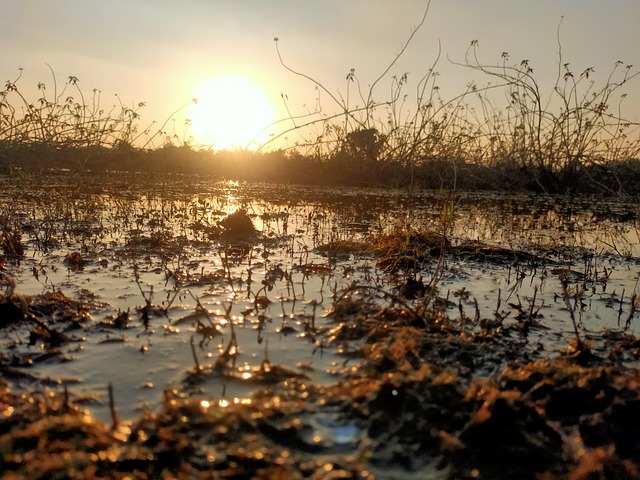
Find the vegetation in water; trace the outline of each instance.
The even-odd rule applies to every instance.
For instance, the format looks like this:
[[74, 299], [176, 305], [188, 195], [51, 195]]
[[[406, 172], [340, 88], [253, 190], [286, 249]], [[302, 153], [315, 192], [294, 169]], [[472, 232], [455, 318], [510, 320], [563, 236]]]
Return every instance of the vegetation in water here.
[[[170, 477], [297, 478], [393, 478], [394, 472], [420, 479], [428, 472], [437, 478], [635, 478], [640, 467], [633, 420], [637, 415], [640, 350], [636, 332], [637, 292], [632, 278], [638, 264], [636, 247], [624, 242], [634, 225], [634, 205], [578, 203], [578, 199], [523, 198], [440, 193], [434, 197], [380, 192], [211, 183], [196, 177], [172, 176], [160, 179], [129, 175], [126, 185], [120, 173], [79, 177], [70, 174], [18, 175], [2, 177], [0, 208], [4, 226], [0, 270], [0, 462], [9, 479], [64, 475], [79, 478]], [[481, 240], [469, 230], [481, 220], [484, 208], [494, 240], [507, 223], [510, 238], [540, 229], [538, 222], [561, 214], [566, 224], [544, 227], [573, 233], [549, 244], [531, 238], [520, 246]], [[170, 363], [179, 362], [179, 380], [164, 385], [159, 378], [166, 363], [161, 345], [172, 344]], [[283, 360], [296, 343], [312, 352], [308, 363]], [[130, 402], [143, 392], [156, 401], [133, 416]], [[109, 354], [113, 368], [99, 375], [93, 355]], [[248, 387], [246, 395], [213, 392], [218, 385]], [[330, 380], [316, 381], [324, 356], [335, 359], [326, 367]], [[578, 226], [596, 237], [577, 246]], [[84, 379], [64, 374], [68, 366], [89, 372]], [[134, 367], [123, 376], [120, 365], [132, 360]], [[517, 216], [525, 204], [527, 221]], [[156, 373], [146, 378], [148, 364]]]

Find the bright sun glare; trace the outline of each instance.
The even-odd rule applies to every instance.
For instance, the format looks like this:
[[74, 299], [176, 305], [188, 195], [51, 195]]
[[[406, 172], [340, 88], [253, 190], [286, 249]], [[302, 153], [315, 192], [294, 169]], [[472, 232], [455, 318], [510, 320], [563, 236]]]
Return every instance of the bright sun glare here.
[[269, 139], [269, 132], [264, 129], [276, 119], [274, 109], [263, 89], [247, 78], [229, 75], [213, 77], [200, 84], [196, 89], [194, 96], [198, 102], [190, 107], [189, 117], [191, 121], [191, 131], [193, 138], [193, 143], [197, 145], [211, 145], [215, 150], [254, 149]]

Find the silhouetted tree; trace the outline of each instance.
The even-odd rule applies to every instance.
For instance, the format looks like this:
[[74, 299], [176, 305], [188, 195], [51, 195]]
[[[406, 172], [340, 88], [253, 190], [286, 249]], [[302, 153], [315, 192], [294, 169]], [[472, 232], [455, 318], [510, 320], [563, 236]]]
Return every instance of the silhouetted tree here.
[[341, 149], [342, 155], [348, 159], [370, 163], [376, 162], [379, 158], [381, 148], [385, 140], [385, 136], [380, 134], [377, 129], [373, 128], [361, 129], [353, 131], [347, 134]]

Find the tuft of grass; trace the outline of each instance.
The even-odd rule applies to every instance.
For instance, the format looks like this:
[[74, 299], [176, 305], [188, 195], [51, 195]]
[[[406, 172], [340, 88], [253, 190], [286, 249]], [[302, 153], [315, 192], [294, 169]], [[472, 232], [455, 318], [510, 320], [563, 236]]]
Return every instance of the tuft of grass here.
[[[623, 107], [627, 94], [624, 90], [640, 73], [621, 61], [616, 61], [611, 71], [599, 83], [594, 68], [586, 67], [578, 74], [563, 57], [559, 24], [557, 35], [558, 52], [555, 81], [548, 90], [543, 88], [529, 61], [525, 59], [513, 65], [508, 52], [503, 52], [497, 65], [484, 63], [478, 56], [479, 42], [473, 39], [466, 53], [463, 67], [482, 74], [494, 82], [483, 88], [472, 85], [477, 108], [472, 107], [467, 110], [477, 127], [476, 144], [480, 147], [477, 162], [506, 171], [523, 170], [532, 175], [534, 183], [544, 192], [561, 192], [575, 190], [578, 183], [587, 179], [610, 193], [617, 193], [598, 181], [596, 167], [638, 157], [640, 153], [640, 124], [625, 117]], [[498, 103], [490, 92], [500, 93], [507, 102]]]
[[20, 85], [23, 73], [21, 68], [15, 79], [6, 81], [0, 92], [0, 161], [19, 164], [42, 162], [46, 158], [70, 160], [74, 167], [87, 168], [95, 157], [105, 157], [106, 150], [120, 157], [127, 157], [138, 148], [156, 148], [156, 141], [162, 146], [170, 145], [181, 138], [174, 132], [168, 132], [166, 128], [170, 121], [184, 106], [175, 111], [157, 130], [153, 129], [156, 121], [143, 130], [139, 126], [140, 112], [147, 104], [143, 101], [129, 107], [116, 93], [114, 105], [106, 105], [101, 91], [95, 88], [88, 94], [81, 88], [79, 78], [72, 75], [61, 85], [53, 69], [47, 64], [51, 74], [50, 84], [40, 81], [37, 85], [38, 97], [33, 101]]
[[[281, 63], [286, 70], [311, 82], [318, 90], [317, 109], [300, 116], [290, 116], [291, 127], [272, 140], [297, 136], [297, 141], [287, 147], [299, 154], [329, 165], [343, 177], [396, 186], [415, 185], [453, 189], [459, 185], [474, 188], [520, 188], [552, 193], [564, 193], [591, 189], [610, 194], [625, 193], [630, 187], [624, 179], [640, 155], [640, 123], [630, 120], [623, 112], [627, 89], [640, 73], [619, 60], [600, 83], [593, 68], [588, 66], [578, 75], [563, 58], [559, 24], [558, 37], [557, 77], [548, 91], [541, 85], [528, 59], [512, 65], [508, 52], [503, 52], [497, 64], [484, 63], [478, 56], [479, 42], [472, 40], [463, 62], [450, 62], [472, 73], [490, 79], [484, 87], [471, 80], [462, 92], [444, 99], [438, 83], [440, 52], [416, 83], [415, 94], [407, 91], [409, 73], [394, 74], [394, 68], [426, 21], [430, 0], [418, 25], [414, 27], [399, 52], [365, 90], [353, 67], [347, 75], [343, 94], [334, 92], [320, 81], [296, 70], [284, 61], [276, 38], [276, 50]], [[389, 81], [388, 93], [380, 99], [378, 88], [383, 81]], [[322, 99], [336, 107], [336, 113], [328, 114]]]

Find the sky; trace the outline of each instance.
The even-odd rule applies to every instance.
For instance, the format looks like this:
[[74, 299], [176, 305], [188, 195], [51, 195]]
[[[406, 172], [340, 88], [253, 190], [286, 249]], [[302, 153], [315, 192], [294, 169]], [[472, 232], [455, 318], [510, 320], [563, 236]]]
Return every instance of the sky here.
[[[320, 1], [292, 0], [189, 0], [181, 1], [157, 0], [115, 1], [73, 0], [0, 0], [0, 81], [13, 80], [21, 67], [24, 74], [18, 86], [35, 98], [37, 82], [52, 83], [49, 63], [61, 84], [71, 75], [77, 77], [84, 92], [100, 89], [104, 105], [116, 103], [115, 93], [126, 105], [147, 104], [141, 111], [141, 126], [162, 124], [175, 110], [190, 103], [205, 83], [218, 76], [231, 76], [257, 84], [267, 98], [273, 119], [286, 119], [288, 114], [283, 102], [286, 97], [290, 114], [299, 115], [316, 107], [314, 83], [288, 71], [279, 63], [274, 37], [288, 66], [321, 82], [332, 94], [345, 93], [347, 75], [352, 67], [364, 87], [372, 83], [392, 61], [421, 19], [428, 2], [419, 0], [324, 0]], [[636, 0], [432, 0], [427, 20], [393, 69], [374, 93], [377, 100], [388, 96], [392, 76], [409, 72], [409, 93], [415, 80], [426, 73], [436, 59], [439, 44], [442, 54], [436, 68], [443, 97], [461, 93], [474, 74], [454, 63], [464, 62], [465, 52], [472, 40], [478, 40], [480, 58], [488, 64], [498, 63], [503, 52], [509, 52], [513, 64], [527, 58], [543, 85], [551, 85], [556, 74], [558, 55], [557, 30], [562, 18], [560, 32], [563, 58], [576, 73], [593, 66], [595, 82], [603, 82], [617, 59], [640, 68], [640, 2]], [[632, 84], [624, 111], [631, 120], [640, 121], [640, 77]], [[194, 113], [188, 106], [173, 117], [177, 126]], [[325, 94], [321, 102], [325, 113], [338, 109]], [[283, 121], [279, 128], [291, 127], [291, 122]]]

